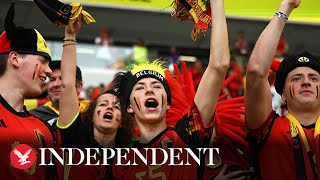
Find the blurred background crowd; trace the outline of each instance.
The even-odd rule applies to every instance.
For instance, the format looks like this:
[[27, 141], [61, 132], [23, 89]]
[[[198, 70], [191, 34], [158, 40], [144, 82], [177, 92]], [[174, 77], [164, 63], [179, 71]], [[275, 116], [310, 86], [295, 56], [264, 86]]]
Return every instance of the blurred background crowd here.
[[[189, 35], [192, 28], [193, 22], [181, 22], [174, 19], [170, 20], [172, 9], [168, 0], [159, 2], [153, 1], [143, 1], [139, 2], [127, 0], [126, 2], [120, 1], [99, 1], [81, 2], [98, 22], [83, 29], [78, 35], [77, 56], [77, 62], [82, 72], [83, 89], [80, 94], [80, 98], [91, 100], [101, 92], [103, 92], [115, 73], [134, 63], [146, 62], [151, 59], [162, 58], [167, 64], [169, 69], [173, 72], [173, 64], [179, 64], [185, 60], [193, 76], [196, 90], [208, 61], [210, 33], [208, 31], [205, 37], [201, 37], [195, 42], [190, 39]], [[231, 97], [236, 97], [244, 94], [246, 66], [254, 44], [260, 33], [268, 21], [273, 15], [274, 9], [270, 10], [270, 17], [261, 18], [236, 16], [228, 13], [228, 7], [226, 4], [227, 12], [229, 37], [231, 53], [231, 65], [226, 76], [235, 75], [232, 81], [223, 91]], [[296, 50], [307, 49], [319, 56], [320, 52], [316, 45], [318, 43], [316, 33], [320, 23], [313, 16], [303, 21], [290, 21], [285, 30], [277, 48], [277, 58], [280, 62], [284, 56], [294, 54]], [[40, 10], [34, 6], [33, 2], [26, 0], [17, 4], [16, 23], [26, 27], [35, 26], [41, 32], [46, 39], [54, 60], [60, 60], [62, 52], [61, 29], [53, 28], [49, 21], [43, 17]], [[35, 103], [34, 99], [26, 103], [28, 110], [43, 104], [48, 100], [48, 85]], [[281, 99], [271, 87], [274, 97], [274, 108], [281, 114], [286, 113], [281, 108]], [[0, 7], [8, 7], [11, 0], [0, 1]], [[270, 71], [270, 84], [274, 84], [275, 74]], [[2, 26], [5, 16], [0, 18], [0, 24]], [[3, 8], [0, 13], [4, 15], [7, 8]], [[0, 26], [0, 31], [5, 30]]]

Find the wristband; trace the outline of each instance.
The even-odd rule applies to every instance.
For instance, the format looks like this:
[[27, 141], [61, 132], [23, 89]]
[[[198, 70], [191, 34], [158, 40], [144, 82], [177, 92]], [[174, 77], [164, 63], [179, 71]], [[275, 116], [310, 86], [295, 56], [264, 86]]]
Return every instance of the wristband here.
[[285, 14], [281, 12], [277, 11], [276, 11], [274, 15], [275, 16], [282, 20], [286, 22], [288, 22], [288, 16]]
[[63, 39], [63, 41], [67, 41], [76, 42], [78, 41], [75, 39]]
[[71, 45], [76, 45], [76, 42], [71, 43], [63, 44], [63, 47]]

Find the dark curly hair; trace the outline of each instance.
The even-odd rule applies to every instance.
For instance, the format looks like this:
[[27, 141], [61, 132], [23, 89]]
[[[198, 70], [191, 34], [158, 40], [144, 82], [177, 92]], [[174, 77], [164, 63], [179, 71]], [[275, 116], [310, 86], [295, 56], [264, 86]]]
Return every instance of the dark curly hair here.
[[[115, 143], [116, 147], [122, 148], [127, 147], [131, 144], [131, 140], [133, 136], [133, 134], [134, 120], [132, 116], [127, 113], [127, 109], [122, 104], [120, 100], [121, 114], [121, 124], [117, 131], [117, 133], [115, 139]], [[86, 110], [82, 113], [81, 118], [85, 126], [87, 126], [89, 130], [89, 133], [92, 139], [94, 138], [93, 129], [93, 123], [92, 119], [97, 103], [97, 99], [102, 95], [107, 94], [111, 94], [115, 95], [120, 101], [119, 94], [116, 89], [112, 89], [114, 90], [109, 90], [100, 95], [90, 103]]]

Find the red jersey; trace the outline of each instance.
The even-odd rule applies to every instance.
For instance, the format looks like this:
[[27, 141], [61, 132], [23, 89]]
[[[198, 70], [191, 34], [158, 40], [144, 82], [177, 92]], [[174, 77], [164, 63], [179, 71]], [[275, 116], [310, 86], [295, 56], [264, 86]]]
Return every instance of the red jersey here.
[[[161, 148], [168, 151], [168, 148], [189, 148], [193, 150], [197, 148], [208, 147], [209, 141], [211, 137], [212, 128], [204, 128], [200, 115], [195, 105], [190, 109], [189, 113], [176, 123], [174, 128], [169, 127], [159, 134], [148, 143], [146, 144], [137, 143], [133, 145], [133, 148], [138, 148], [141, 153], [145, 155], [145, 150], [141, 148]], [[151, 166], [148, 161], [148, 165], [144, 164], [138, 157], [135, 161], [138, 165], [116, 165], [116, 158], [115, 156], [112, 167], [112, 175], [114, 179], [128, 179], [126, 180], [140, 179], [202, 179], [204, 166], [198, 165], [192, 158], [188, 158], [191, 165], [169, 165], [169, 160], [162, 165]], [[180, 162], [185, 162], [187, 155], [183, 150], [180, 154]], [[130, 162], [134, 162], [134, 153], [128, 152], [128, 159]], [[149, 161], [151, 158], [151, 154], [146, 154]], [[163, 156], [160, 152], [157, 157], [162, 156], [158, 159], [162, 159]], [[204, 157], [203, 155], [202, 161], [204, 161]], [[197, 151], [195, 154], [199, 154]]]
[[[25, 180], [32, 179], [46, 179], [47, 167], [49, 166], [39, 166], [41, 158], [39, 148], [52, 148], [54, 145], [53, 137], [50, 131], [45, 124], [25, 110], [25, 112], [17, 112], [5, 101], [0, 94], [0, 147], [1, 154], [0, 159], [0, 179], [21, 179]], [[14, 167], [11, 163], [10, 158], [10, 154], [14, 147], [20, 144], [25, 144], [31, 147], [35, 150], [37, 158], [36, 162], [29, 168], [24, 170], [19, 169]]]
[[[257, 157], [261, 174], [262, 179], [288, 179], [292, 180], [297, 179], [297, 174], [295, 157], [294, 150], [293, 139], [291, 134], [290, 125], [289, 121], [287, 117], [280, 117], [276, 114], [272, 113], [261, 127], [256, 129], [252, 129], [248, 128], [249, 132], [248, 135], [249, 139], [255, 139], [255, 143], [262, 142], [263, 143], [258, 150]], [[314, 134], [314, 124], [306, 127], [302, 126], [307, 138], [311, 150], [311, 154], [314, 154], [315, 147]]]
[[[58, 178], [62, 180], [76, 180], [80, 179], [91, 180], [97, 180], [101, 179], [105, 176], [105, 172], [107, 167], [100, 165], [85, 165], [85, 162], [82, 163], [78, 165], [70, 165], [64, 164], [66, 165], [61, 165], [57, 160], [56, 163], [58, 175]], [[80, 156], [79, 152], [74, 150], [73, 153], [72, 157], [72, 161], [75, 163], [79, 162], [80, 158]], [[93, 164], [99, 161], [101, 162], [103, 161], [102, 156], [103, 155], [96, 154], [96, 159], [92, 160], [92, 164]], [[63, 158], [64, 156], [64, 163], [68, 162], [68, 158], [69, 156], [67, 152], [65, 152]], [[56, 149], [56, 150], [61, 157], [62, 154], [60, 149]], [[86, 154], [85, 156], [85, 160], [87, 158]]]

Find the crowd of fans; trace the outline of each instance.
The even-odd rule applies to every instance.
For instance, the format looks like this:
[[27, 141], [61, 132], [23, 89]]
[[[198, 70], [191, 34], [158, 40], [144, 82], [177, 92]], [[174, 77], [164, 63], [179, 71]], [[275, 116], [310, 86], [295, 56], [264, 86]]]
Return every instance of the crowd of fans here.
[[[13, 21], [15, 12], [13, 2], [9, 9], [5, 21], [5, 31], [0, 36], [0, 127], [1, 138], [0, 179], [152, 179], [156, 178], [169, 179], [319, 179], [320, 163], [320, 119], [320, 99], [320, 60], [309, 52], [298, 53], [293, 56], [287, 57], [289, 45], [281, 35], [291, 12], [300, 5], [300, 0], [283, 0], [275, 14], [252, 48], [243, 30], [239, 31], [233, 46], [229, 48], [227, 22], [224, 10], [224, 0], [210, 0], [200, 6], [196, 3], [175, 1], [175, 5], [179, 12], [194, 12], [192, 19], [198, 17], [191, 37], [196, 40], [199, 33], [214, 25], [211, 30], [209, 60], [204, 60], [196, 57], [193, 62], [185, 63], [180, 56], [179, 48], [172, 46], [167, 58], [150, 61], [148, 57], [148, 50], [144, 39], [139, 38], [133, 46], [134, 52], [132, 59], [128, 64], [123, 64], [123, 69], [116, 74], [110, 83], [84, 89], [81, 69], [77, 66], [76, 49], [78, 31], [83, 28], [83, 24], [93, 23], [95, 19], [78, 4], [71, 4], [70, 9], [73, 13], [66, 24], [58, 13], [46, 14], [55, 25], [65, 27], [61, 60], [52, 60], [50, 52], [42, 35], [36, 30], [16, 26]], [[60, 156], [70, 158], [77, 161], [83, 157], [75, 152], [64, 152], [63, 148], [75, 148], [82, 150], [89, 148], [128, 148], [127, 161], [133, 160], [140, 165], [120, 166], [114, 159], [124, 156], [119, 154], [113, 159], [102, 159], [107, 151], [100, 151], [97, 155], [85, 154], [88, 159], [107, 161], [109, 165], [87, 166], [83, 164], [72, 166], [57, 163], [53, 166], [40, 166], [39, 148], [54, 148]], [[220, 152], [198, 154], [202, 164], [188, 158], [188, 154], [180, 154], [182, 160], [190, 160], [190, 166], [172, 166], [167, 162], [158, 165], [143, 163], [143, 159], [138, 160], [129, 152], [138, 151], [143, 154], [146, 148], [157, 148], [167, 152], [169, 148], [190, 148], [194, 154], [198, 148], [218, 148]], [[110, 59], [109, 47], [113, 44], [108, 29], [102, 29], [100, 37], [96, 39], [96, 43], [107, 48], [99, 56]], [[24, 166], [31, 162], [26, 160], [32, 149], [35, 151], [36, 163]], [[25, 154], [24, 162], [19, 144], [31, 147]], [[20, 156], [19, 167], [13, 163], [13, 155]], [[40, 1], [39, 8], [47, 8], [51, 5]], [[59, 5], [67, 6], [62, 3], [50, 8], [60, 11]], [[150, 154], [146, 153], [146, 159], [150, 159]], [[208, 160], [215, 164], [207, 165]], [[108, 52], [108, 57], [102, 56]]]

